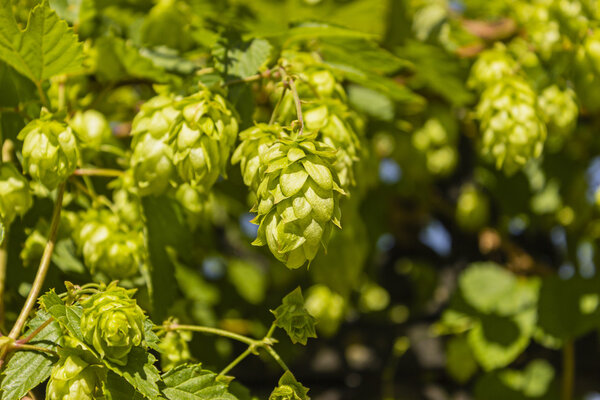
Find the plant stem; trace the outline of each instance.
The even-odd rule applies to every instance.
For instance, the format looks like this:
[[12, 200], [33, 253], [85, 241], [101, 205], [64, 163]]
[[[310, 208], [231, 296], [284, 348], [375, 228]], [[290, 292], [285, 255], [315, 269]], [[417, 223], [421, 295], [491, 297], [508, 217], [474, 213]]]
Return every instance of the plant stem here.
[[297, 116], [298, 120], [300, 124], [299, 136], [303, 135], [304, 126], [304, 122], [301, 105], [301, 101], [298, 94], [293, 78], [288, 75], [283, 67], [280, 67], [281, 74], [285, 77], [284, 80], [291, 90], [293, 95], [296, 108]]
[[0, 246], [0, 330], [4, 330], [4, 319], [5, 315], [4, 298], [4, 292], [6, 279], [7, 265], [7, 254], [8, 230], [8, 226], [4, 233], [4, 238], [2, 243]]
[[288, 86], [284, 84], [282, 93], [279, 99], [274, 108], [269, 121], [269, 125], [273, 125], [274, 122], [281, 104], [287, 91]]
[[270, 69], [260, 73], [245, 78], [232, 80], [224, 83], [222, 86], [228, 86], [237, 84], [242, 83], [247, 83], [260, 80], [266, 78], [272, 77], [277, 78], [278, 74], [277, 68]]
[[569, 340], [564, 343], [563, 351], [562, 374], [562, 383], [561, 400], [572, 400], [573, 396], [574, 381], [575, 363], [575, 351], [574, 340]]
[[249, 355], [251, 354], [255, 346], [251, 345], [234, 360], [229, 364], [220, 372], [219, 372], [218, 376], [222, 376], [224, 375], [232, 369]]
[[9, 334], [9, 337], [16, 340], [19, 336], [23, 328], [30, 313], [34, 307], [42, 287], [51, 262], [51, 257], [54, 249], [58, 231], [62, 206], [62, 201], [66, 184], [64, 181], [58, 188], [56, 201], [54, 207], [48, 241], [44, 250], [36, 276], [31, 289], [23, 307], [15, 324]]
[[253, 346], [260, 342], [251, 338], [221, 329], [201, 326], [187, 325], [172, 324], [167, 326], [158, 327], [156, 328], [161, 328], [167, 331], [178, 330], [184, 330], [197, 332], [214, 334], [220, 336], [225, 337], [245, 343], [249, 345], [249, 346]]
[[13, 349], [19, 351], [35, 351], [48, 353], [58, 357], [58, 354], [53, 350], [38, 346], [34, 345], [24, 344], [20, 344], [16, 343], [13, 345]]
[[73, 173], [73, 175], [80, 176], [92, 176], [113, 177], [119, 177], [123, 175], [125, 171], [113, 169], [89, 168], [82, 168], [76, 169]]
[[41, 82], [35, 82], [36, 87], [38, 92], [38, 94], [43, 105], [44, 106], [47, 108], [49, 108], [49, 104], [50, 105], [47, 97], [45, 93], [44, 92]]
[[281, 367], [284, 371], [289, 371], [289, 369], [285, 363], [278, 354], [272, 347], [268, 345], [263, 345], [265, 346], [262, 346], [270, 355]]
[[51, 317], [38, 327], [30, 334], [25, 338], [17, 341], [18, 344], [26, 344], [30, 341], [54, 320], [53, 317]]
[[60, 111], [64, 109], [66, 105], [66, 75], [65, 77], [64, 75], [59, 77], [58, 88], [58, 110]]

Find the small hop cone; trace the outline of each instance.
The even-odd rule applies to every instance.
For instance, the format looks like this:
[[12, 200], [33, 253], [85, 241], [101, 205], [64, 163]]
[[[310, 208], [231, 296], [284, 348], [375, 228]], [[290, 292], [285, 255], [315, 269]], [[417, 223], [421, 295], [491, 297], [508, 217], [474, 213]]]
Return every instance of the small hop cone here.
[[76, 138], [71, 128], [64, 123], [51, 119], [51, 115], [47, 114], [41, 118], [32, 121], [24, 127], [18, 135], [18, 139], [23, 140], [23, 146], [22, 150], [24, 171], [28, 173], [33, 179], [41, 183], [51, 191], [68, 178], [76, 168], [79, 157], [79, 153]]
[[491, 86], [483, 92], [477, 108], [477, 116], [480, 120], [482, 137], [481, 142], [483, 155], [493, 158], [498, 169], [502, 169], [509, 175], [514, 173], [523, 167], [528, 161], [541, 155], [546, 137], [546, 126], [541, 118], [537, 103], [536, 95], [526, 81], [519, 77], [514, 77], [506, 79]]
[[173, 150], [168, 143], [172, 129], [181, 116], [180, 112], [174, 108], [174, 98], [160, 94], [146, 102], [133, 120], [131, 133], [133, 137], [132, 143], [133, 153], [131, 160], [131, 166], [133, 174], [141, 195], [159, 195], [166, 190], [174, 176], [175, 169], [173, 163]]
[[261, 154], [261, 165], [266, 166], [261, 182], [257, 190], [257, 203], [252, 210], [257, 212], [257, 216], [253, 221], [259, 224], [257, 239], [252, 243], [259, 246], [268, 245], [273, 255], [291, 269], [298, 268], [314, 259], [320, 247], [326, 246], [333, 225], [340, 227], [339, 196], [345, 192], [340, 188], [333, 164], [336, 154], [327, 146], [314, 140], [314, 134], [309, 134], [293, 139], [284, 137], [283, 132], [281, 138], [276, 141], [265, 151]]
[[46, 391], [48, 400], [91, 400], [104, 398], [101, 394], [102, 376], [103, 374], [102, 367], [95, 365], [91, 365], [82, 358], [78, 351], [65, 348], [59, 350], [60, 358], [53, 368], [51, 374]]
[[69, 124], [79, 139], [82, 147], [87, 147], [91, 149], [96, 148], [102, 144], [107, 142], [111, 139], [112, 135], [109, 123], [105, 116], [101, 113], [95, 110], [87, 110], [85, 111], [78, 111], [69, 122]]
[[213, 93], [206, 89], [202, 89], [197, 93], [178, 101], [176, 107], [180, 112], [182, 117], [174, 129], [172, 141], [174, 150], [173, 160], [179, 176], [184, 182], [196, 185], [201, 185], [208, 189], [215, 183], [219, 176], [225, 174], [225, 168], [233, 146], [237, 138], [238, 124], [233, 112], [222, 96]]
[[0, 166], [0, 215], [5, 224], [10, 224], [17, 215], [22, 216], [30, 209], [33, 203], [33, 199], [30, 192], [29, 183], [26, 178], [22, 175], [12, 163], [2, 163]]
[[498, 44], [492, 49], [481, 52], [472, 67], [469, 78], [467, 82], [468, 86], [481, 92], [491, 85], [515, 74], [518, 69], [518, 64], [507, 51], [506, 47], [502, 44]]
[[286, 371], [280, 379], [278, 383], [278, 387], [275, 388], [269, 397], [269, 400], [309, 400], [308, 389], [298, 382], [290, 371]]
[[76, 243], [80, 252], [82, 253], [85, 264], [93, 273], [102, 272], [112, 279], [122, 279], [130, 277], [137, 273], [141, 262], [140, 255], [143, 251], [143, 239], [141, 231], [134, 231], [124, 230], [118, 216], [108, 210], [91, 210], [82, 215], [78, 227], [74, 233]]
[[95, 350], [100, 356], [118, 365], [125, 366], [128, 361], [128, 356], [133, 346], [144, 346], [144, 326], [145, 316], [142, 310], [131, 297], [134, 291], [119, 288], [114, 281], [103, 291], [89, 297], [82, 302], [83, 312], [81, 320], [81, 329], [85, 342]]
[[281, 305], [271, 312], [275, 315], [275, 325], [285, 330], [293, 343], [300, 343], [305, 346], [309, 337], [316, 338], [315, 323], [315, 318], [306, 310], [303, 296], [299, 287], [284, 297]]
[[165, 334], [159, 345], [161, 352], [161, 364], [163, 371], [167, 371], [177, 366], [185, 363], [191, 360], [192, 358], [189, 348], [188, 343], [191, 339], [191, 332], [177, 331], [170, 331]]
[[539, 108], [548, 128], [548, 145], [554, 148], [560, 147], [563, 143], [572, 133], [575, 129], [579, 113], [579, 109], [575, 92], [568, 88], [562, 91], [557, 85], [552, 85], [543, 90], [538, 99]]

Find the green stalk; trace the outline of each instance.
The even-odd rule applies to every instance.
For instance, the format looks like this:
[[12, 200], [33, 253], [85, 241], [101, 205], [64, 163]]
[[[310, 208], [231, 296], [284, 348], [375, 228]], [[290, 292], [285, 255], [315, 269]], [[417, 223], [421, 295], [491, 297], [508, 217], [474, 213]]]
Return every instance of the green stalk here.
[[234, 360], [229, 364], [220, 372], [219, 372], [218, 376], [222, 376], [224, 375], [232, 369], [249, 355], [251, 354], [255, 346], [251, 345]]
[[34, 307], [41, 290], [51, 262], [52, 253], [54, 249], [58, 231], [62, 206], [62, 201], [66, 183], [63, 182], [58, 188], [57, 196], [53, 212], [49, 236], [36, 276], [31, 289], [23, 307], [15, 324], [9, 334], [9, 337], [15, 340], [19, 337], [29, 315]]
[[574, 340], [567, 340], [564, 344], [563, 350], [562, 373], [562, 381], [561, 400], [572, 400], [573, 398], [574, 385], [575, 363], [575, 351]]
[[248, 344], [249, 346], [253, 346], [260, 342], [251, 338], [221, 329], [201, 326], [173, 324], [168, 326], [156, 327], [166, 330], [166, 331], [181, 330], [213, 334], [242, 342]]

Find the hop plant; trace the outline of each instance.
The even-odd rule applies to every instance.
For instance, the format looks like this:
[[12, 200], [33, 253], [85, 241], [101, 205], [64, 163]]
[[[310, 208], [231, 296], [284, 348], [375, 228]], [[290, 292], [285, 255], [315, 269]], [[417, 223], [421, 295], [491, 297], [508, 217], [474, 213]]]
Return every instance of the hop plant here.
[[335, 160], [335, 154], [330, 147], [314, 140], [316, 134], [305, 134], [300, 137], [292, 138], [281, 128], [280, 137], [266, 150], [260, 155], [260, 162], [264, 169], [257, 192], [257, 203], [252, 210], [258, 212], [254, 222], [259, 224], [257, 239], [252, 243], [259, 246], [268, 245], [272, 253], [290, 269], [298, 268], [314, 258], [320, 246], [327, 243], [333, 225], [340, 227], [339, 195], [344, 193], [338, 183], [338, 179], [332, 165]]
[[24, 127], [17, 137], [23, 141], [22, 153], [23, 157], [23, 168], [33, 179], [41, 183], [49, 189], [54, 189], [71, 175], [77, 166], [79, 154], [76, 139], [71, 128], [62, 122], [54, 120], [47, 114], [41, 118], [32, 121]]
[[94, 294], [82, 302], [83, 311], [81, 319], [81, 332], [87, 344], [97, 351], [100, 356], [118, 365], [127, 365], [129, 354], [133, 347], [144, 345], [144, 327], [145, 315], [132, 296], [134, 290], [128, 290], [118, 287], [114, 281], [104, 291]]
[[336, 333], [344, 316], [346, 301], [341, 295], [333, 291], [324, 285], [313, 285], [308, 291], [305, 304], [306, 308], [311, 315], [315, 317], [318, 322], [317, 327], [320, 334], [331, 337]]
[[178, 101], [175, 108], [180, 111], [182, 118], [174, 128], [173, 137], [174, 154], [173, 159], [180, 178], [185, 182], [195, 185], [201, 185], [208, 189], [215, 183], [220, 174], [224, 174], [227, 162], [238, 133], [238, 123], [233, 113], [221, 95], [212, 93], [207, 89], [202, 89], [197, 93]]
[[284, 297], [281, 305], [271, 312], [275, 315], [275, 325], [285, 330], [293, 343], [299, 343], [306, 345], [308, 338], [316, 338], [315, 323], [315, 318], [309, 314], [305, 307], [304, 299], [300, 288], [299, 287]]
[[167, 371], [179, 365], [186, 363], [192, 359], [188, 344], [192, 337], [191, 332], [185, 331], [168, 331], [160, 342], [159, 347], [161, 351], [161, 365], [163, 370]]
[[172, 129], [180, 117], [180, 113], [174, 106], [174, 98], [164, 95], [159, 95], [146, 102], [132, 122], [132, 142], [133, 154], [131, 158], [131, 164], [134, 178], [139, 188], [141, 195], [158, 195], [164, 192], [174, 177], [173, 150], [168, 143]]
[[66, 348], [59, 350], [60, 358], [57, 364], [53, 367], [47, 388], [47, 399], [52, 400], [91, 400], [103, 398], [101, 393], [102, 373], [101, 367], [97, 365], [91, 365], [82, 359], [75, 351]]
[[84, 111], [78, 111], [69, 122], [69, 124], [77, 136], [82, 147], [88, 147], [93, 149], [102, 144], [107, 142], [112, 136], [110, 126], [103, 114], [95, 110], [88, 110]]
[[513, 75], [518, 70], [518, 66], [516, 62], [507, 51], [506, 46], [499, 43], [493, 48], [480, 53], [475, 63], [473, 64], [467, 84], [470, 87], [481, 92], [491, 85]]
[[0, 215], [5, 224], [10, 224], [17, 215], [22, 216], [31, 208], [33, 201], [28, 182], [12, 163], [2, 163], [0, 166]]
[[269, 397], [269, 400], [308, 400], [309, 398], [307, 394], [308, 393], [308, 389], [298, 382], [290, 371], [286, 371], [280, 379], [278, 383], [278, 387], [275, 388]]
[[483, 92], [477, 108], [477, 115], [480, 120], [482, 135], [482, 153], [493, 158], [498, 169], [503, 168], [507, 174], [512, 174], [521, 168], [531, 159], [540, 157], [546, 137], [546, 127], [541, 118], [537, 103], [537, 98], [534, 92], [524, 79], [515, 76], [496, 83], [491, 86]]
[[133, 276], [137, 273], [141, 262], [141, 254], [143, 250], [143, 239], [140, 231], [122, 229], [119, 217], [108, 210], [99, 210], [89, 209], [82, 217], [75, 235], [75, 240], [83, 256], [85, 263], [92, 273], [102, 272], [112, 279], [121, 279]]
[[453, 172], [458, 162], [458, 153], [456, 148], [457, 134], [457, 126], [451, 114], [435, 112], [435, 115], [428, 119], [422, 127], [414, 132], [412, 139], [413, 146], [422, 153], [425, 157], [427, 168], [434, 175], [446, 176]]

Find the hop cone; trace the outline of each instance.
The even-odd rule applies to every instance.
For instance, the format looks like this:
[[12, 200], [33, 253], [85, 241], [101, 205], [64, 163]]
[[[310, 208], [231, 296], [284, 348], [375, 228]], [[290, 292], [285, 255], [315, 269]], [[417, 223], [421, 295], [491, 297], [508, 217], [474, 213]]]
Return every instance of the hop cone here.
[[75, 136], [71, 128], [63, 123], [46, 116], [32, 121], [19, 133], [18, 138], [23, 140], [22, 154], [23, 158], [23, 168], [31, 177], [51, 190], [55, 188], [72, 174], [77, 165], [79, 155]]
[[332, 165], [335, 160], [335, 154], [330, 147], [314, 140], [316, 134], [308, 135], [293, 139], [286, 135], [282, 129], [281, 137], [260, 155], [260, 164], [265, 167], [257, 193], [257, 203], [253, 210], [258, 214], [254, 221], [259, 224], [257, 239], [252, 243], [259, 246], [268, 245], [272, 253], [289, 268], [298, 268], [315, 257], [320, 246], [326, 244], [333, 224], [339, 227], [340, 210], [338, 202], [340, 193], [345, 193], [340, 189], [337, 176]]
[[101, 391], [101, 382], [99, 366], [91, 365], [78, 356], [76, 352], [65, 349], [60, 351], [60, 358], [57, 364], [53, 368], [47, 388], [47, 399], [52, 400], [92, 400], [102, 398]]
[[448, 175], [454, 171], [458, 160], [458, 153], [456, 148], [457, 134], [456, 124], [452, 116], [447, 113], [435, 113], [432, 117], [427, 120], [424, 125], [413, 134], [412, 141], [415, 148], [424, 154], [426, 161], [427, 168], [432, 174], [444, 176]]
[[487, 50], [479, 54], [477, 61], [473, 64], [468, 81], [469, 86], [479, 91], [483, 91], [489, 86], [495, 83], [513, 75], [518, 68], [516, 61], [508, 54], [506, 47], [502, 44], [497, 44], [493, 49]]
[[540, 117], [535, 93], [527, 83], [519, 77], [510, 77], [491, 86], [483, 92], [477, 108], [477, 115], [481, 122], [482, 142], [482, 154], [491, 156], [495, 161], [498, 169], [503, 168], [507, 174], [512, 174], [522, 167], [531, 159], [537, 157], [541, 154], [546, 136], [546, 127]]
[[275, 325], [285, 330], [293, 343], [300, 343], [305, 346], [309, 337], [316, 338], [315, 323], [315, 318], [304, 308], [304, 299], [300, 288], [299, 287], [284, 297], [281, 305], [271, 312], [275, 315]]
[[83, 256], [85, 264], [93, 273], [102, 272], [112, 279], [121, 279], [133, 276], [137, 273], [141, 261], [140, 257], [143, 247], [141, 232], [124, 230], [120, 225], [119, 217], [107, 210], [98, 211], [91, 209], [84, 214], [75, 234], [75, 240]]
[[224, 174], [226, 165], [233, 146], [237, 137], [238, 127], [237, 120], [221, 95], [211, 93], [208, 89], [201, 89], [201, 91], [177, 102], [176, 107], [183, 117], [174, 128], [173, 137], [174, 156], [173, 160], [180, 178], [185, 182], [195, 185], [201, 185], [208, 189], [215, 183], [220, 174]]
[[192, 357], [187, 342], [191, 340], [191, 333], [182, 331], [169, 331], [161, 341], [159, 345], [161, 352], [161, 364], [163, 371], [167, 371], [177, 366], [185, 363], [191, 360]]
[[69, 122], [69, 124], [79, 139], [79, 141], [83, 147], [88, 147], [93, 149], [102, 144], [107, 142], [112, 136], [110, 126], [103, 114], [95, 110], [87, 110], [82, 112], [78, 111]]
[[128, 360], [128, 355], [133, 347], [142, 345], [144, 341], [144, 323], [145, 317], [143, 311], [131, 297], [132, 291], [117, 287], [116, 284], [110, 284], [106, 290], [93, 295], [82, 302], [83, 310], [81, 321], [81, 330], [87, 344], [93, 347], [102, 357], [116, 364], [124, 366]]
[[173, 151], [168, 143], [172, 129], [180, 117], [180, 112], [174, 108], [172, 97], [160, 95], [151, 99], [142, 106], [140, 111], [133, 120], [132, 127], [132, 139], [133, 154], [131, 160], [134, 178], [140, 190], [141, 195], [153, 194], [158, 195], [165, 191], [174, 176]]
[[275, 388], [269, 397], [269, 400], [308, 400], [309, 398], [307, 394], [308, 393], [308, 389], [298, 382], [290, 371], [286, 371], [280, 379], [278, 383], [278, 387]]
[[549, 144], [555, 146], [559, 145], [574, 131], [579, 113], [579, 109], [576, 100], [576, 94], [570, 89], [561, 90], [557, 85], [552, 85], [542, 91], [538, 99], [539, 107], [549, 130], [548, 140]]
[[31, 208], [33, 201], [28, 182], [12, 163], [2, 163], [0, 166], [0, 214], [5, 224], [10, 224], [17, 215], [22, 216]]
[[339, 294], [333, 291], [327, 286], [318, 284], [311, 287], [308, 291], [305, 304], [306, 308], [311, 315], [316, 318], [317, 322], [316, 326], [318, 331], [328, 337], [333, 336], [338, 330], [344, 316], [346, 305], [345, 299]]

